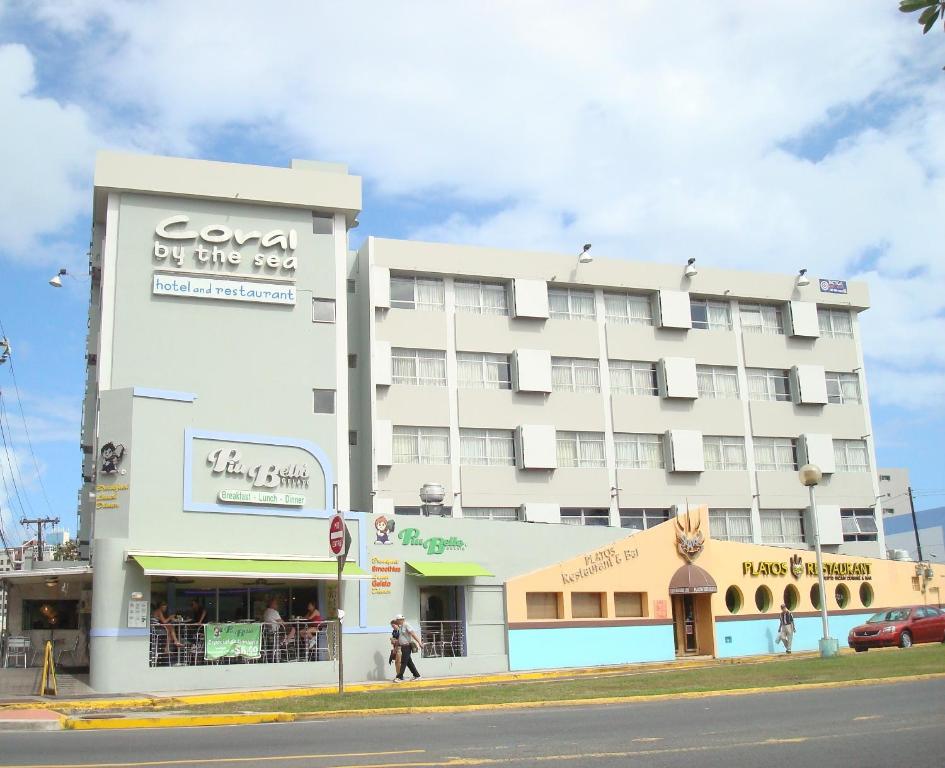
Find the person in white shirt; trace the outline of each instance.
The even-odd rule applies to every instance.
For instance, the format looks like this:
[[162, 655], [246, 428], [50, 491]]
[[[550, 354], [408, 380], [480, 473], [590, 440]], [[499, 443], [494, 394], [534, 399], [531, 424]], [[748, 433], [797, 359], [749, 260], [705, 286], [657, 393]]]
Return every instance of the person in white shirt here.
[[[287, 627], [286, 623], [282, 618], [278, 610], [279, 598], [275, 597], [269, 601], [268, 606], [264, 612], [263, 617], [263, 623], [270, 625], [274, 630], [278, 627]], [[294, 639], [296, 631], [294, 625], [288, 627], [284, 644], [290, 642]]]
[[414, 679], [420, 678], [420, 674], [412, 660], [413, 644], [415, 644], [418, 650], [421, 646], [421, 639], [418, 633], [405, 620], [404, 615], [399, 614], [393, 618], [399, 630], [398, 640], [401, 653], [401, 661], [399, 670], [397, 675], [394, 679], [395, 682], [400, 682], [404, 680], [404, 669], [410, 669]]

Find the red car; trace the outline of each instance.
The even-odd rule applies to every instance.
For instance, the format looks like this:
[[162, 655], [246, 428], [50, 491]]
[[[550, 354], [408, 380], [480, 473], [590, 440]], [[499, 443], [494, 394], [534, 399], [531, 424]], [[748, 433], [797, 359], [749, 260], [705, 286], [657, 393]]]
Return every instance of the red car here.
[[945, 612], [931, 606], [912, 606], [882, 611], [874, 615], [864, 624], [854, 627], [848, 635], [848, 645], [858, 652], [863, 652], [871, 648], [898, 645], [903, 648], [911, 647], [914, 643], [945, 642]]

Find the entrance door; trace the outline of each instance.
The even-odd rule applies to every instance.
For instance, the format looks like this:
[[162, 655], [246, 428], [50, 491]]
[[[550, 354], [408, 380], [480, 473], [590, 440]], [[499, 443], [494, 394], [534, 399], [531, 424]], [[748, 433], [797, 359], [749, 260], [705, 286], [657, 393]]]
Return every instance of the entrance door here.
[[423, 656], [465, 656], [464, 622], [462, 616], [461, 595], [460, 588], [456, 586], [430, 586], [420, 587], [420, 625], [421, 635], [424, 642]]
[[695, 654], [699, 652], [696, 615], [696, 602], [693, 595], [674, 595], [673, 600], [673, 619], [674, 623], [677, 655]]

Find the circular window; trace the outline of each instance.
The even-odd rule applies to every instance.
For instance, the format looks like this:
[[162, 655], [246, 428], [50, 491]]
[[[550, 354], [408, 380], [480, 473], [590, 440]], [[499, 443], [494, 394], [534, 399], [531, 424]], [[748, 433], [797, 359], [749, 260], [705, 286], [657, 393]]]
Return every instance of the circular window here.
[[766, 612], [771, 608], [772, 600], [772, 595], [770, 589], [765, 586], [759, 586], [755, 593], [755, 602], [757, 609], [761, 612]]
[[743, 599], [741, 591], [735, 586], [731, 586], [726, 590], [725, 599], [726, 607], [731, 614], [736, 614], [741, 610], [743, 603]]
[[814, 584], [811, 588], [810, 593], [810, 597], [811, 603], [815, 609], [820, 610], [821, 608], [821, 597], [820, 593], [819, 584]]
[[848, 587], [844, 584], [837, 584], [835, 591], [835, 597], [838, 608], [843, 609], [849, 604], [850, 598], [850, 593]]
[[872, 587], [869, 583], [863, 582], [859, 588], [859, 592], [860, 600], [863, 606], [868, 607], [872, 604], [874, 595]]
[[783, 601], [788, 610], [793, 611], [796, 609], [799, 602], [799, 593], [797, 589], [794, 585], [788, 585], [784, 590], [783, 597]]

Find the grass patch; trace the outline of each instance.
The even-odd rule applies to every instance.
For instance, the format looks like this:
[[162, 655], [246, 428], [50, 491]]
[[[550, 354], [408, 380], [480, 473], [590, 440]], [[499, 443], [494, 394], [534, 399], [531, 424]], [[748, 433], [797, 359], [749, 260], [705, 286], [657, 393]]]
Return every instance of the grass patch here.
[[337, 695], [321, 695], [257, 701], [247, 700], [222, 704], [187, 707], [188, 714], [207, 714], [258, 711], [309, 712], [414, 706], [438, 706], [576, 700], [604, 697], [642, 696], [688, 692], [732, 690], [760, 687], [765, 688], [878, 678], [907, 677], [945, 671], [945, 645], [931, 644], [903, 651], [896, 649], [858, 654], [847, 653], [833, 658], [785, 658], [757, 663], [723, 663], [702, 668], [647, 672], [641, 669], [624, 673], [574, 679], [466, 685], [439, 689], [422, 688], [407, 682], [378, 690]]

